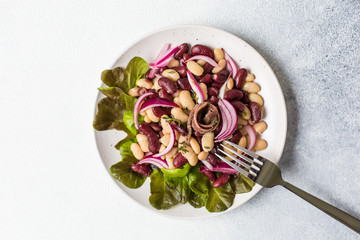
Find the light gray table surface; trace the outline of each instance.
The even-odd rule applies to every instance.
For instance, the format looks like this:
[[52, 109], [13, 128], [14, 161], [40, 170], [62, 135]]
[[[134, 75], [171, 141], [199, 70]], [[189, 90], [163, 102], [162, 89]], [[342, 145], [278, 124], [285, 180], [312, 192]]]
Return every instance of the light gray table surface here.
[[108, 176], [97, 153], [91, 125], [100, 72], [111, 65], [129, 44], [155, 29], [174, 24], [201, 24], [221, 28], [235, 34], [255, 47], [268, 62], [278, 78], [285, 96], [288, 116], [288, 136], [280, 165], [286, 180], [360, 218], [360, 130], [360, 1], [259, 1], [91, 1], [76, 1], [0, 1], [0, 75], [1, 79], [0, 158], [0, 239], [250, 239], [360, 239], [357, 234], [281, 187], [263, 190], [247, 203], [233, 211], [215, 218], [191, 221], [169, 219], [145, 210], [125, 197]]

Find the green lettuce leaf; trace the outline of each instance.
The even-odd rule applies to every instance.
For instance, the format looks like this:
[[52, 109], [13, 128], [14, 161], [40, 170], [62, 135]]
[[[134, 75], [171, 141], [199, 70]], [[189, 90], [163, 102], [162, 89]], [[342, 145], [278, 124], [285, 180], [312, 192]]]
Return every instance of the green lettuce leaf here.
[[113, 177], [117, 180], [121, 182], [126, 186], [130, 188], [139, 188], [145, 182], [146, 178], [147, 177], [135, 172], [131, 170], [131, 165], [139, 161], [133, 156], [131, 151], [130, 150], [131, 140], [129, 140], [123, 144], [120, 149], [120, 153], [122, 156], [122, 160], [119, 162], [115, 164], [110, 167], [110, 172]]
[[136, 138], [132, 138], [134, 139], [129, 139], [125, 141], [120, 145], [118, 149], [120, 154], [122, 158], [130, 157], [134, 157], [132, 152], [130, 148], [132, 143], [136, 142]]
[[124, 72], [124, 78], [121, 82], [119, 86], [125, 93], [128, 93], [130, 89], [134, 87], [136, 83], [136, 81], [142, 77], [147, 71], [149, 69], [149, 65], [145, 60], [140, 57], [134, 57], [128, 64]]
[[192, 167], [189, 172], [187, 178], [188, 176], [188, 181], [190, 189], [195, 193], [201, 195], [207, 195], [211, 187], [211, 183], [209, 179], [205, 177], [202, 173], [199, 172], [199, 166], [195, 166], [197, 167]]
[[101, 75], [101, 79], [103, 83], [110, 87], [120, 87], [121, 83], [124, 79], [124, 72], [123, 68], [119, 67], [116, 67], [116, 68], [108, 70], [104, 70]]
[[151, 180], [150, 185], [151, 196], [150, 194], [149, 200], [150, 204], [155, 208], [160, 210], [161, 209], [168, 209], [173, 206], [179, 203], [178, 198], [178, 192], [173, 188], [166, 184], [163, 173], [158, 171], [159, 170], [154, 170], [150, 177]]
[[189, 200], [189, 204], [195, 208], [200, 208], [204, 206], [205, 206], [206, 201], [207, 199], [207, 195], [201, 195], [197, 194], [192, 191], [190, 191]]
[[205, 205], [206, 209], [210, 212], [219, 212], [227, 210], [228, 208], [232, 206], [235, 197], [235, 193], [233, 191], [229, 183], [226, 184], [221, 187], [217, 188], [215, 188], [211, 187], [209, 193], [207, 201]]
[[189, 201], [189, 196], [191, 191], [188, 185], [188, 181], [186, 176], [184, 177], [169, 177], [165, 176], [165, 182], [168, 187], [171, 188], [175, 189], [177, 193], [175, 196], [178, 202], [184, 204]]
[[125, 104], [122, 103], [118, 101], [108, 97], [101, 99], [98, 104], [98, 110], [94, 119], [93, 124], [94, 129], [100, 131], [113, 129], [122, 130], [125, 125], [121, 124], [123, 123], [123, 112], [126, 108]]
[[120, 105], [124, 106], [124, 109], [129, 110], [133, 110], [136, 100], [136, 98], [130, 96], [124, 93], [120, 88], [116, 87], [111, 87], [107, 88], [98, 88], [98, 90], [108, 97], [118, 101]]
[[[124, 123], [129, 131], [134, 135], [136, 135], [138, 132], [134, 124], [133, 115], [133, 111], [126, 111], [125, 113], [124, 111], [123, 119]], [[138, 116], [138, 120], [139, 124], [143, 122], [144, 121], [144, 117], [139, 114]]]
[[234, 192], [237, 194], [245, 193], [250, 192], [255, 184], [252, 180], [240, 174], [236, 176], [232, 176], [229, 182]]
[[171, 177], [183, 177], [187, 175], [190, 169], [190, 165], [187, 163], [181, 168], [172, 169], [168, 169], [162, 168], [161, 171], [166, 175], [164, 176]]

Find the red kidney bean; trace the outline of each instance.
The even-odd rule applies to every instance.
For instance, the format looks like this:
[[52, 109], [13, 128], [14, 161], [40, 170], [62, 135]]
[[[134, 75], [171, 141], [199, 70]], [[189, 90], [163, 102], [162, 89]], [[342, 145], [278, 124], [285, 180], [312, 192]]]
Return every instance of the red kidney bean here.
[[152, 110], [155, 116], [160, 117], [162, 117], [164, 115], [170, 115], [171, 113], [171, 112], [170, 108], [164, 107], [152, 107]]
[[212, 82], [212, 86], [216, 87], [220, 89], [223, 85], [225, 82], [214, 82], [216, 81]]
[[179, 132], [182, 136], [186, 136], [187, 134], [187, 128], [185, 127], [181, 124], [180, 125], [176, 123], [170, 123], [171, 126]]
[[234, 79], [236, 88], [241, 89], [242, 87], [247, 74], [247, 70], [243, 68], [242, 68], [238, 70], [237, 74], [236, 74]]
[[175, 53], [174, 54], [174, 58], [178, 60], [180, 60], [183, 56], [183, 55], [189, 51], [189, 45], [186, 43], [184, 43], [179, 46], [179, 50]]
[[217, 73], [220, 74], [226, 75], [227, 79], [228, 78], [230, 74], [228, 70], [226, 68]]
[[173, 161], [174, 168], [175, 167], [177, 168], [181, 167], [188, 162], [186, 158], [180, 153], [178, 153], [175, 157]]
[[159, 86], [163, 88], [166, 92], [170, 94], [174, 94], [177, 90], [177, 87], [175, 83], [171, 80], [167, 78], [163, 77], [161, 77], [158, 81]]
[[233, 136], [230, 141], [231, 142], [237, 144], [239, 143], [240, 139], [242, 136], [241, 132], [238, 130], [236, 130], [233, 135]]
[[187, 78], [180, 78], [177, 80], [177, 84], [180, 89], [184, 90], [188, 90], [188, 91], [192, 90], [191, 86]]
[[149, 144], [149, 148], [150, 152], [155, 153], [153, 154], [158, 153], [160, 146], [160, 142], [158, 136], [154, 131], [152, 134], [147, 135]]
[[209, 153], [209, 154], [206, 160], [211, 164], [213, 165], [217, 165], [222, 161], [212, 153]]
[[172, 69], [178, 72], [181, 77], [187, 77], [187, 68], [184, 66], [180, 66], [176, 67], [173, 67]]
[[217, 106], [217, 104], [219, 99], [215, 96], [211, 96], [210, 98], [210, 102], [215, 105]]
[[160, 138], [164, 136], [164, 135], [163, 131], [160, 131], [159, 134]]
[[213, 79], [215, 82], [224, 83], [227, 79], [228, 76], [224, 74], [217, 73], [213, 75]]
[[248, 96], [248, 92], [244, 91], [243, 92], [243, 97], [241, 101], [246, 104], [248, 104], [250, 101]]
[[[155, 73], [158, 73], [158, 70], [156, 70], [154, 71], [153, 69], [149, 68], [145, 75], [146, 78], [151, 80], [152, 79], [155, 77]], [[152, 76], [151, 74], [150, 76], [150, 72], [153, 72]]]
[[195, 138], [199, 144], [201, 147], [202, 145], [202, 138], [200, 135], [199, 137], [195, 136]]
[[161, 75], [163, 71], [169, 68], [166, 66], [164, 67], [163, 67], [159, 69], [159, 72]]
[[241, 100], [243, 96], [243, 92], [241, 90], [237, 89], [232, 89], [228, 91], [224, 94], [224, 98], [229, 101], [233, 100], [234, 99]]
[[211, 73], [212, 73], [212, 71], [214, 67], [210, 64], [207, 62], [202, 66], [204, 70], [204, 74]]
[[231, 101], [231, 103], [234, 107], [238, 113], [240, 113], [244, 111], [245, 109], [245, 105], [241, 102], [238, 100], [233, 100], [235, 101]]
[[219, 176], [217, 180], [216, 178], [216, 182], [215, 180], [212, 185], [213, 185], [214, 188], [216, 188], [220, 187], [224, 185], [228, 182], [230, 178], [230, 174], [226, 173], [222, 173], [224, 174], [220, 175], [220, 178]]
[[192, 54], [188, 53], [186, 53], [183, 55], [183, 59], [185, 62], [192, 57]]
[[202, 135], [200, 132], [196, 131], [194, 131], [194, 135], [197, 137], [201, 137]]
[[206, 170], [201, 173], [203, 174], [211, 181], [216, 181], [216, 177], [214, 173], [213, 172], [209, 170]]
[[209, 87], [208, 90], [208, 94], [211, 96], [218, 96], [219, 94], [219, 89], [215, 87], [211, 86], [213, 87]]
[[216, 153], [220, 155], [221, 154], [223, 154], [218, 150], [219, 146], [219, 143], [215, 143], [215, 145], [213, 149], [211, 151], [212, 154], [215, 154]]
[[154, 131], [148, 123], [142, 122], [144, 123], [139, 124], [139, 132], [148, 136], [149, 135], [156, 132], [154, 132]]
[[220, 133], [220, 132], [222, 129], [222, 124], [219, 124], [217, 128], [215, 130], [215, 136]]
[[151, 167], [147, 165], [143, 164], [138, 164], [136, 163], [131, 165], [131, 169], [135, 172], [136, 172], [148, 177], [151, 175], [152, 171]]
[[169, 100], [171, 100], [171, 95], [167, 93], [164, 89], [160, 89], [158, 93], [159, 97], [162, 98]]
[[203, 45], [197, 44], [198, 45], [194, 45], [191, 49], [191, 54], [194, 55], [203, 55], [207, 56], [211, 58], [214, 58], [214, 55], [213, 50], [212, 50], [208, 47]]
[[254, 102], [251, 102], [249, 105], [249, 107], [251, 115], [251, 121], [254, 123], [256, 123], [260, 121], [261, 119], [261, 110], [258, 104]]
[[160, 132], [162, 129], [161, 125], [158, 123], [149, 123], [150, 127], [156, 132]]
[[140, 96], [146, 93], [147, 89], [143, 87], [140, 87], [138, 90], [138, 95]]
[[206, 74], [200, 78], [200, 82], [202, 82], [206, 84], [210, 84], [212, 81], [212, 75], [210, 74]]

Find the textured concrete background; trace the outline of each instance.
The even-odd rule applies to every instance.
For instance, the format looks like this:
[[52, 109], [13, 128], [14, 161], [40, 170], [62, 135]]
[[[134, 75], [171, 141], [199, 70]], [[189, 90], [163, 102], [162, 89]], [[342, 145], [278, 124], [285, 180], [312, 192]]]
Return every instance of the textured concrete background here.
[[101, 71], [110, 66], [130, 43], [154, 29], [173, 24], [203, 24], [218, 27], [236, 34], [256, 48], [270, 64], [279, 80], [287, 103], [289, 127], [286, 146], [280, 165], [285, 179], [360, 218], [360, 136], [359, 132], [360, 116], [360, 1], [294, 1], [182, 1], [0, 1], [0, 38], [1, 116], [0, 221], [0, 239], [163, 239], [360, 239], [355, 233], [281, 187], [263, 190], [243, 206], [227, 214], [211, 219], [192, 221], [183, 221], [164, 218], [141, 208], [126, 198], [117, 188], [104, 170], [97, 153], [90, 124]]

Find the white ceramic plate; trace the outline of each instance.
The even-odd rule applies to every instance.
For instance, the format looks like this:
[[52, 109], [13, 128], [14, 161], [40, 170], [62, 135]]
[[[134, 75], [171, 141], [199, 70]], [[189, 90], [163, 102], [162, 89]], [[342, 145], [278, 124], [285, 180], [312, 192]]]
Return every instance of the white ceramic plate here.
[[[157, 55], [164, 43], [171, 42], [173, 47], [185, 42], [192, 45], [199, 44], [203, 44], [213, 48], [224, 48], [240, 67], [250, 70], [256, 77], [255, 82], [261, 86], [261, 91], [258, 93], [264, 98], [265, 116], [265, 120], [268, 125], [268, 129], [261, 135], [268, 143], [267, 149], [258, 153], [278, 164], [285, 144], [287, 125], [286, 109], [283, 94], [277, 79], [269, 65], [259, 53], [247, 43], [236, 36], [225, 31], [211, 27], [194, 25], [180, 25], [164, 28], [156, 31], [144, 37], [129, 47], [119, 58], [112, 67], [126, 67], [127, 63], [135, 56], [140, 56], [150, 63]], [[126, 187], [120, 182], [115, 181], [125, 194], [141, 205], [158, 213], [173, 217], [186, 218], [199, 218], [215, 216], [222, 213], [210, 213], [204, 208], [196, 209], [187, 204], [184, 205], [180, 204], [168, 210], [157, 210], [151, 207], [148, 200], [150, 193], [149, 179], [147, 179], [143, 186], [138, 189], [130, 189]], [[95, 136], [99, 152], [102, 160], [107, 170], [109, 171], [110, 166], [121, 160], [119, 153], [113, 146], [124, 137], [124, 133], [113, 130], [109, 131], [95, 131]], [[238, 207], [253, 197], [262, 187], [256, 184], [251, 192], [243, 194], [237, 194], [233, 206], [224, 212], [228, 212]], [[103, 96], [99, 94], [96, 102], [98, 102]]]

